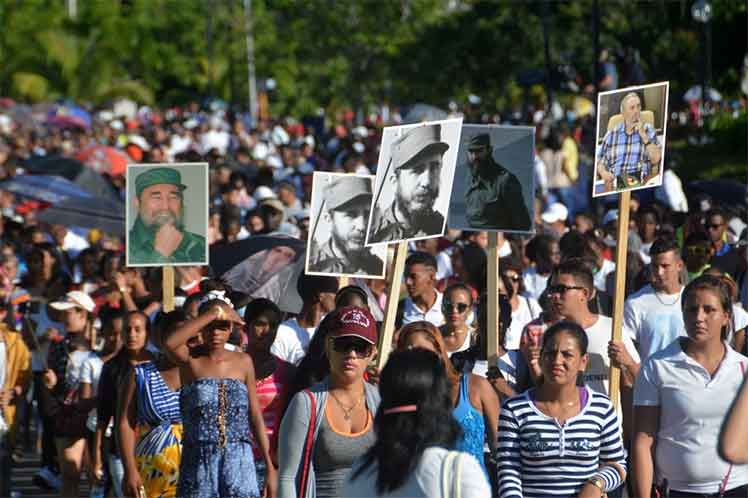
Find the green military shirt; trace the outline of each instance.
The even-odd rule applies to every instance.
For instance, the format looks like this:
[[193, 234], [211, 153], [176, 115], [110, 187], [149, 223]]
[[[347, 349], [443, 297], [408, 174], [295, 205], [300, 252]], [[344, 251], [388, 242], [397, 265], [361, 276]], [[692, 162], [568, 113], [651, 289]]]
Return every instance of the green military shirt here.
[[444, 225], [444, 218], [438, 211], [432, 210], [430, 212], [420, 216], [417, 220], [414, 220], [414, 227], [408, 228], [399, 220], [395, 214], [395, 203], [393, 202], [392, 206], [383, 213], [379, 213], [372, 222], [372, 227], [371, 234], [368, 241], [369, 244], [403, 240], [407, 239], [422, 238], [432, 236], [442, 236]]
[[382, 259], [373, 254], [365, 247], [356, 255], [347, 259], [337, 255], [332, 245], [332, 238], [318, 249], [309, 266], [309, 270], [313, 272], [343, 274], [366, 275], [380, 276], [383, 272], [384, 263]]
[[531, 230], [531, 222], [522, 193], [522, 187], [516, 176], [492, 160], [492, 164], [485, 166], [480, 166], [480, 174], [471, 174], [466, 195], [466, 219], [470, 228], [512, 230], [526, 231]]
[[129, 233], [128, 248], [129, 259], [128, 263], [140, 265], [152, 264], [156, 265], [185, 263], [200, 264], [207, 264], [206, 247], [205, 237], [186, 231], [182, 232], [184, 236], [176, 250], [168, 257], [164, 257], [153, 248], [154, 234], [147, 228], [138, 217]]

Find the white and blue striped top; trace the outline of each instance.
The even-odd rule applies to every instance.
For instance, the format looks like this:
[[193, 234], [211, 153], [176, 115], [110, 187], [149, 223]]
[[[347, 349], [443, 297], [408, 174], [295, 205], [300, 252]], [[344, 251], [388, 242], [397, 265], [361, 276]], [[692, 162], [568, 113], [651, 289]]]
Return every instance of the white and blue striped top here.
[[502, 405], [499, 429], [499, 493], [501, 498], [545, 498], [551, 496], [574, 497], [591, 477], [599, 477], [604, 480], [606, 493], [622, 485], [622, 480], [617, 470], [609, 465], [599, 470], [601, 462], [615, 462], [626, 470], [626, 453], [622, 443], [620, 420], [608, 397], [585, 387], [587, 391], [587, 401], [580, 412], [561, 425], [553, 418], [542, 413], [533, 403], [534, 389], [508, 399]]

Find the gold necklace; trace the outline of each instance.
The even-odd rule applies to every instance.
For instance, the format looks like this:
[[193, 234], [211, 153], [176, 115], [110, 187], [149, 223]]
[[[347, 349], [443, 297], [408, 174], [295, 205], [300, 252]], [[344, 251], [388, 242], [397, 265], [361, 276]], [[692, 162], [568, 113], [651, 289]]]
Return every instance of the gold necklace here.
[[329, 393], [337, 403], [343, 411], [345, 420], [350, 420], [352, 411], [360, 405], [364, 399], [363, 394], [360, 398], [354, 405], [348, 407], [342, 403], [332, 391], [329, 391]]

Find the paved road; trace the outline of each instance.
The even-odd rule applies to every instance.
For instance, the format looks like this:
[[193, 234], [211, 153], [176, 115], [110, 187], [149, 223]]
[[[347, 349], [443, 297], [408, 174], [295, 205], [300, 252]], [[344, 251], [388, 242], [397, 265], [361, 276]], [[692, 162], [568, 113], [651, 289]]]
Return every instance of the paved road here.
[[[11, 491], [19, 492], [21, 498], [57, 498], [59, 495], [36, 486], [32, 481], [33, 478], [39, 469], [39, 457], [34, 453], [26, 453], [20, 463], [14, 465], [11, 476]], [[87, 482], [83, 482], [81, 488], [81, 497], [89, 497], [89, 488]]]

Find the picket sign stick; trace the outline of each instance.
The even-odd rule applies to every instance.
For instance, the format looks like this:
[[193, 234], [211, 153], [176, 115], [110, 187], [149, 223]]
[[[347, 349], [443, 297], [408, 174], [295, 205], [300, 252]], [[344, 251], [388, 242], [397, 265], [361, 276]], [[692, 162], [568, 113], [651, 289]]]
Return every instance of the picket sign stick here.
[[175, 289], [174, 268], [173, 266], [164, 266], [162, 269], [163, 272], [162, 277], [162, 285], [163, 311], [168, 313], [174, 310], [174, 293]]
[[[616, 276], [613, 313], [612, 336], [613, 341], [622, 341], [623, 311], [625, 299], [626, 270], [630, 200], [631, 192], [627, 190], [620, 193], [618, 211], [618, 225], [616, 249]], [[609, 396], [616, 410], [620, 410], [620, 377], [621, 373], [619, 368], [611, 366], [609, 373]]]
[[340, 276], [339, 279], [339, 289], [341, 289], [348, 286], [350, 284], [350, 280], [348, 276]]
[[383, 326], [378, 347], [379, 352], [378, 354], [377, 367], [380, 371], [384, 366], [391, 351], [392, 341], [395, 329], [395, 325], [401, 285], [404, 268], [408, 250], [408, 244], [406, 240], [397, 244], [395, 257], [391, 275], [391, 280], [388, 295]]
[[488, 297], [487, 310], [486, 339], [485, 343], [487, 348], [487, 359], [489, 365], [495, 365], [498, 357], [499, 347], [499, 339], [498, 335], [499, 329], [499, 259], [498, 232], [489, 232], [487, 271], [487, 299]]

